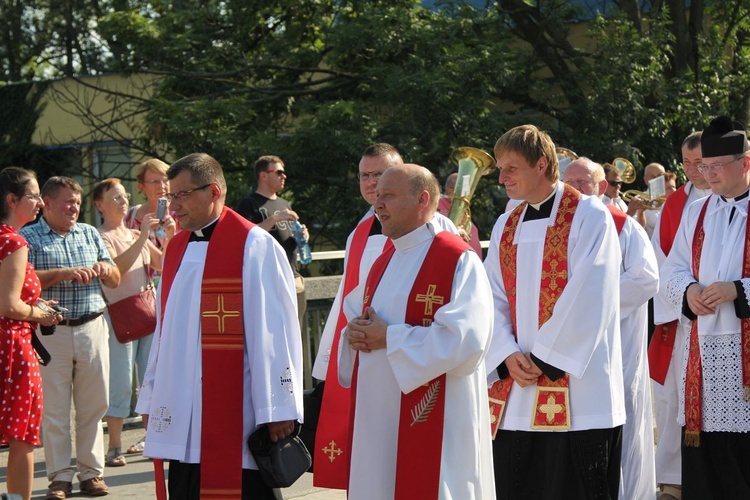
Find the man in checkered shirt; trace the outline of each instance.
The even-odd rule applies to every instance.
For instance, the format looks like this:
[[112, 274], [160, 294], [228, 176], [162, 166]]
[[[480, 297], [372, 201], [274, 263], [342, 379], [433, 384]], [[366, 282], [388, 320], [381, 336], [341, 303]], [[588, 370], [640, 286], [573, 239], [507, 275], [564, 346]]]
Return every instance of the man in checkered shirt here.
[[[29, 260], [35, 267], [43, 287], [42, 298], [56, 301], [70, 311], [64, 313], [64, 320], [57, 325], [55, 334], [40, 338], [53, 358], [48, 365], [41, 368], [45, 401], [42, 425], [47, 474], [50, 484], [46, 499], [63, 499], [72, 494], [72, 482], [77, 468], [81, 492], [91, 496], [107, 495], [108, 489], [102, 478], [104, 463], [104, 447], [101, 420], [108, 408], [109, 349], [108, 344], [109, 327], [103, 315], [106, 306], [101, 291], [101, 284], [115, 288], [120, 282], [120, 274], [97, 230], [92, 226], [76, 222], [80, 212], [82, 188], [75, 180], [65, 177], [52, 177], [44, 185], [41, 192], [44, 203], [43, 216], [37, 223], [20, 230], [30, 245]], [[77, 467], [71, 466], [71, 395], [75, 404], [75, 438]]]

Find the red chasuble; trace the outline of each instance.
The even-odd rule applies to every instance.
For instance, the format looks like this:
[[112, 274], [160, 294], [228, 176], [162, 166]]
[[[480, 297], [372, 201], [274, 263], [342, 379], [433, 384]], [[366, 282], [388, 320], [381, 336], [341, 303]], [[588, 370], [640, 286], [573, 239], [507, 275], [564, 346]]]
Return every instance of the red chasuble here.
[[[539, 301], [539, 327], [551, 317], [555, 304], [568, 283], [567, 262], [569, 235], [581, 194], [569, 185], [565, 185], [557, 212], [554, 224], [547, 228], [545, 238]], [[565, 374], [554, 382], [544, 374], [538, 379], [535, 400], [535, 405], [530, 428], [537, 430], [568, 430], [571, 426], [571, 419], [569, 395], [569, 376]], [[517, 337], [517, 314], [516, 277], [518, 245], [513, 242], [526, 202], [515, 208], [506, 223], [500, 243], [500, 265], [509, 305], [514, 333]], [[509, 376], [494, 383], [489, 390], [491, 421], [491, 431], [494, 438], [499, 427], [514, 380]]]
[[[650, 377], [656, 382], [663, 386], [670, 363], [676, 336], [677, 319], [664, 324], [656, 325], [648, 351], [648, 358]], [[687, 187], [683, 185], [670, 196], [664, 204], [660, 218], [660, 245], [664, 254], [668, 257], [688, 198]]]
[[[350, 447], [348, 445], [351, 402], [350, 389], [340, 386], [338, 376], [338, 356], [341, 330], [348, 324], [342, 307], [339, 311], [329, 359], [323, 397], [315, 439], [314, 459], [315, 469], [313, 480], [314, 486], [339, 489], [348, 489]], [[371, 216], [360, 223], [354, 232], [347, 260], [342, 300], [359, 284], [360, 264], [375, 217]], [[392, 241], [388, 239], [384, 249], [393, 248]]]
[[[446, 378], [444, 374], [407, 394], [401, 393], [395, 488], [394, 500], [438, 499], [445, 403]], [[405, 324], [430, 326], [436, 312], [441, 306], [450, 301], [454, 276], [460, 256], [470, 248], [460, 237], [444, 231], [435, 236], [410, 291], [406, 309]], [[363, 312], [370, 306], [373, 295], [395, 251], [391, 245], [374, 263], [367, 279], [364, 295]], [[356, 402], [356, 380], [358, 363], [355, 364], [351, 398]], [[353, 430], [354, 411], [349, 425]]]
[[[684, 445], [698, 447], [700, 443], [700, 432], [702, 428], [702, 366], [698, 333], [698, 317], [692, 323], [689, 339], [689, 351], [686, 369], [685, 390], [685, 430]], [[742, 318], [741, 323], [741, 347], [742, 381], [746, 400], [750, 400], [750, 318]], [[694, 278], [699, 281], [700, 263], [705, 236], [704, 219], [711, 197], [709, 197], [704, 204], [699, 215], [692, 243], [692, 269]], [[750, 278], [750, 221], [750, 217], [746, 217], [746, 231], [743, 261], [742, 278]], [[750, 201], [747, 207], [750, 213]]]
[[[242, 298], [242, 273], [245, 243], [248, 234], [254, 225], [230, 209], [224, 208], [209, 242], [201, 288], [202, 401], [201, 458], [201, 478], [200, 499], [236, 499], [241, 497], [242, 478], [243, 422], [244, 334]], [[181, 231], [171, 239], [165, 259], [162, 281], [161, 309], [163, 319], [170, 290], [188, 243], [191, 231]]]

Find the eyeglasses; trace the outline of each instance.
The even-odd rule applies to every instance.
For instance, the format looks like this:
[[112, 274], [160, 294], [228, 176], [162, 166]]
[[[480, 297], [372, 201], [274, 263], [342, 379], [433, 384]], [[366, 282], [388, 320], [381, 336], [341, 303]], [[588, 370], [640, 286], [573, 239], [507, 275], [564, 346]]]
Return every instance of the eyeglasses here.
[[169, 184], [169, 180], [167, 179], [163, 179], [165, 180], [154, 180], [144, 181], [144, 184], [159, 185], [167, 185]]
[[722, 170], [726, 166], [739, 160], [743, 158], [743, 157], [722, 163], [720, 162], [715, 162], [711, 165], [705, 164], [700, 164], [696, 167], [701, 174], [707, 174], [710, 172], [717, 173]]
[[372, 172], [359, 172], [358, 175], [358, 179], [361, 181], [367, 182], [372, 179], [374, 180], [378, 180], [382, 176], [383, 172], [379, 171], [376, 171]]
[[38, 202], [43, 202], [43, 199], [41, 195], [37, 194], [25, 194], [23, 195], [33, 201]]
[[131, 196], [130, 193], [124, 193], [124, 195], [116, 195], [111, 199], [116, 203], [120, 203], [126, 200], [130, 200]]
[[623, 181], [616, 181], [608, 180], [608, 185], [612, 187], [620, 187], [623, 185]]
[[263, 172], [270, 173], [274, 173], [279, 177], [286, 176], [286, 174], [285, 170], [281, 169], [276, 169], [278, 170], [267, 170]]
[[171, 202], [176, 198], [182, 200], [186, 199], [188, 195], [196, 191], [202, 190], [210, 186], [213, 183], [209, 183], [202, 186], [186, 190], [184, 190], [174, 193], [166, 193], [165, 197]]

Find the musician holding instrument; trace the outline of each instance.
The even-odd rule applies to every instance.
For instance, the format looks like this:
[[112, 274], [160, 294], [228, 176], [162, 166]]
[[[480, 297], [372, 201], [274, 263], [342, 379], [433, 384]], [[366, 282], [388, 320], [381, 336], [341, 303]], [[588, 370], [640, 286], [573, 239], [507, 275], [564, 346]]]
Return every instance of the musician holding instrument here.
[[[458, 174], [455, 172], [449, 175], [446, 179], [443, 191], [444, 191], [439, 200], [437, 212], [445, 216], [449, 215], [450, 210]], [[477, 228], [470, 220], [470, 231], [468, 234], [459, 228], [459, 233], [463, 239], [467, 242], [480, 258], [482, 257], [482, 251]]]
[[[627, 214], [636, 219], [646, 231], [650, 239], [656, 223], [661, 205], [655, 206], [651, 202], [651, 191], [649, 188], [647, 200], [644, 196], [634, 196], [628, 203]], [[665, 169], [661, 164], [653, 162], [647, 165], [644, 169], [643, 179], [646, 186], [650, 186], [649, 182], [665, 173]]]
[[628, 211], [628, 206], [620, 195], [621, 195], [621, 188], [624, 182], [620, 172], [613, 164], [605, 163], [603, 165], [608, 186], [602, 198], [602, 202], [606, 205], [612, 204], [621, 211], [626, 212]]

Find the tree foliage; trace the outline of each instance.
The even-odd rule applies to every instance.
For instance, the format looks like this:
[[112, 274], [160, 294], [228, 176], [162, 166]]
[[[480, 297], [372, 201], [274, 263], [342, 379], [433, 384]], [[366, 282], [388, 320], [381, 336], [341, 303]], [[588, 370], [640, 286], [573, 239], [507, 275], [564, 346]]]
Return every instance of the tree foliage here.
[[[725, 112], [747, 123], [750, 94], [748, 44], [750, 1], [619, 0], [609, 1], [497, 0], [480, 9], [458, 0], [436, 1], [430, 9], [417, 0], [298, 0], [294, 2], [227, 0], [38, 0], [32, 1], [0, 0], [6, 34], [0, 41], [0, 60], [5, 81], [106, 72], [140, 72], [160, 77], [152, 99], [140, 105], [149, 118], [141, 136], [130, 140], [129, 146], [169, 159], [200, 150], [218, 157], [229, 173], [231, 206], [254, 184], [248, 167], [260, 154], [278, 154], [287, 162], [289, 198], [313, 232], [315, 242], [333, 242], [339, 246], [365, 207], [359, 196], [355, 176], [360, 153], [370, 143], [384, 141], [396, 145], [407, 160], [423, 164], [443, 179], [453, 167], [448, 159], [453, 147], [470, 145], [490, 150], [498, 136], [514, 125], [532, 122], [551, 132], [556, 143], [602, 162], [625, 155], [638, 166], [655, 160], [676, 169], [680, 142], [691, 131], [704, 128], [711, 116]], [[475, 198], [475, 219], [486, 236], [499, 209], [500, 189], [492, 179], [483, 182]]]

